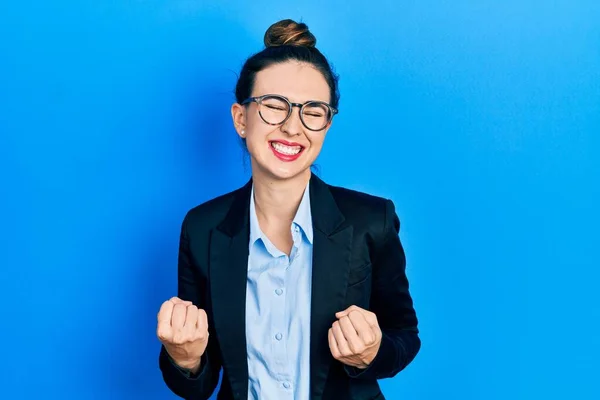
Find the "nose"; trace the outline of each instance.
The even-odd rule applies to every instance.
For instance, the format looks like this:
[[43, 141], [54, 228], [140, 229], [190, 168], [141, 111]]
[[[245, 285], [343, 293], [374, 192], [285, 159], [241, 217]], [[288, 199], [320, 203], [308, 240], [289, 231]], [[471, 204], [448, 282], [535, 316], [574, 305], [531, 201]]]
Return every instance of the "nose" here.
[[281, 129], [286, 133], [291, 136], [296, 136], [301, 134], [303, 130], [303, 125], [300, 116], [300, 108], [293, 105], [291, 114], [282, 126]]

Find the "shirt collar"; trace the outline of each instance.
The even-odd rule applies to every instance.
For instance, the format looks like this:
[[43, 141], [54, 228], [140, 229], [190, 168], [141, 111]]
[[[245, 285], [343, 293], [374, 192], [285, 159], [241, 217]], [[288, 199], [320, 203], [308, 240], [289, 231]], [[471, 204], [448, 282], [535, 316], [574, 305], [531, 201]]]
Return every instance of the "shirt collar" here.
[[[313, 233], [312, 218], [310, 200], [309, 182], [306, 187], [297, 212], [293, 220], [293, 225], [298, 225], [311, 245], [313, 242]], [[263, 234], [260, 228], [256, 214], [256, 211], [254, 197], [254, 185], [252, 185], [250, 203], [250, 246], [258, 239], [263, 238]]]
[[313, 231], [310, 198], [309, 182], [306, 187], [300, 204], [297, 212], [294, 218], [293, 222], [301, 228], [303, 232], [310, 244], [314, 243], [313, 242]]

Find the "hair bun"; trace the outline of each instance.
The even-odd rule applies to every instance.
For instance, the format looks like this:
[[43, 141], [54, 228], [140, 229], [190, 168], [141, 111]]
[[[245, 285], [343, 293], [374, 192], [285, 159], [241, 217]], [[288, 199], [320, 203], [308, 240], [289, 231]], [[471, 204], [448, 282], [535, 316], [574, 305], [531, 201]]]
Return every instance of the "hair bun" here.
[[315, 47], [316, 43], [316, 38], [309, 30], [307, 25], [303, 23], [298, 23], [290, 19], [286, 19], [275, 23], [268, 28], [264, 37], [264, 43], [266, 47], [273, 47], [287, 45], [294, 46]]

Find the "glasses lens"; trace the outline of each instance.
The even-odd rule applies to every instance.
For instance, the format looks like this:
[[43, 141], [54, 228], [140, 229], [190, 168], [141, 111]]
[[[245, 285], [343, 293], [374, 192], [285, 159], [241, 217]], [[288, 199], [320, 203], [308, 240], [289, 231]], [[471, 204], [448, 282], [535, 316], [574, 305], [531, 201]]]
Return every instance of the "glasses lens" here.
[[318, 102], [312, 102], [305, 105], [302, 114], [302, 118], [305, 124], [309, 129], [314, 130], [320, 130], [326, 127], [330, 119], [330, 111], [329, 107], [325, 104]]
[[260, 107], [260, 113], [262, 117], [267, 123], [276, 125], [282, 123], [287, 117], [289, 113], [289, 105], [284, 99], [274, 96], [264, 97], [261, 102]]

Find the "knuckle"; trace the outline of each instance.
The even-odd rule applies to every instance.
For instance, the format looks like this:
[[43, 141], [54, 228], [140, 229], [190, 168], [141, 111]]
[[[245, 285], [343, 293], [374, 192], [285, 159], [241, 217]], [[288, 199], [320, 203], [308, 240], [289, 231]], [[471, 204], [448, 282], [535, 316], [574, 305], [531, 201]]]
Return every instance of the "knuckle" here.
[[198, 308], [193, 304], [189, 304], [186, 306], [188, 311], [192, 310], [197, 312], [198, 310]]
[[158, 338], [162, 341], [164, 341], [168, 340], [169, 337], [168, 332], [164, 327], [160, 326], [159, 326], [157, 330], [157, 334]]

